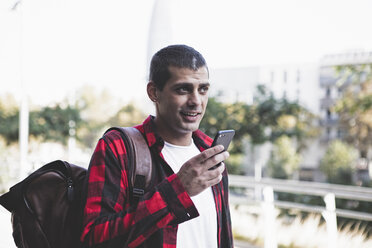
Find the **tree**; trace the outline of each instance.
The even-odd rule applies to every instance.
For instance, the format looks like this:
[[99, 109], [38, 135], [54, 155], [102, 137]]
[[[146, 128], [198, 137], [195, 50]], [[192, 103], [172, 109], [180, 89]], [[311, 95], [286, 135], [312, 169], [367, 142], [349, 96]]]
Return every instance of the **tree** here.
[[[106, 91], [97, 92], [94, 88], [86, 86], [79, 90], [75, 97], [78, 100], [74, 101], [66, 99], [60, 103], [57, 103], [52, 106], [48, 106], [37, 108], [33, 108], [29, 113], [29, 133], [30, 137], [44, 141], [54, 141], [66, 144], [70, 135], [74, 135], [79, 142], [84, 147], [90, 149], [94, 147], [98, 138], [103, 134], [104, 130], [112, 126], [132, 126], [141, 122], [146, 116], [140, 109], [136, 108], [134, 103], [130, 103], [121, 108], [122, 104], [119, 102]], [[19, 128], [19, 109], [15, 100], [10, 95], [0, 99], [0, 134], [6, 141], [7, 145], [18, 142]], [[72, 129], [75, 132], [71, 133]]]
[[15, 100], [11, 95], [6, 95], [0, 99], [0, 134], [5, 140], [7, 145], [8, 145], [17, 141], [18, 140], [19, 118], [19, 109]]
[[146, 114], [141, 110], [135, 106], [135, 102], [134, 104], [133, 102], [128, 104], [123, 107], [112, 117], [108, 120], [108, 125], [113, 126], [132, 126], [136, 125], [140, 123], [146, 118]]
[[276, 178], [287, 179], [293, 176], [294, 172], [298, 170], [298, 168], [301, 158], [294, 147], [291, 140], [288, 136], [283, 135], [275, 141], [271, 156], [267, 164], [268, 168], [268, 173], [270, 177]]
[[[69, 134], [71, 121], [73, 121], [75, 128], [79, 128], [83, 124], [83, 120], [81, 118], [79, 109], [73, 107], [65, 103], [61, 103], [54, 106], [48, 106], [37, 109], [31, 110], [29, 114], [29, 135], [34, 138], [39, 138], [44, 141], [57, 141], [66, 144]], [[0, 100], [0, 135], [3, 136], [8, 144], [14, 143], [18, 142], [19, 130], [19, 108], [15, 105], [4, 106], [6, 105]]]
[[337, 69], [342, 76], [339, 85], [342, 90], [342, 96], [336, 103], [334, 109], [339, 116], [339, 122], [343, 135], [343, 140], [356, 147], [359, 151], [361, 157], [370, 159], [372, 158], [372, 154], [369, 153], [372, 147], [372, 64], [368, 64], [366, 65], [359, 65], [339, 67]]
[[358, 153], [356, 149], [349, 145], [339, 140], [333, 140], [329, 145], [324, 156], [321, 160], [320, 165], [320, 170], [327, 176], [327, 181], [331, 183], [348, 184], [352, 184], [352, 176], [355, 169], [354, 163], [358, 157]]
[[60, 142], [66, 145], [69, 135], [70, 137], [70, 128], [78, 129], [84, 122], [80, 115], [80, 111], [73, 107], [66, 104], [57, 104], [54, 106], [50, 106], [44, 107], [38, 111], [35, 110], [30, 112], [30, 136], [37, 138], [40, 138], [44, 141], [53, 141]]
[[308, 138], [317, 136], [319, 132], [315, 124], [317, 119], [315, 115], [302, 106], [296, 101], [290, 101], [285, 98], [279, 99], [275, 99], [272, 93], [268, 91], [263, 85], [257, 87], [256, 105], [257, 118], [259, 119], [259, 123], [264, 126], [270, 128], [271, 132], [269, 137], [263, 138], [263, 141], [269, 141], [274, 142], [283, 135], [290, 137], [295, 138], [298, 145], [297, 150], [305, 148], [304, 141]]
[[[305, 139], [319, 135], [315, 123], [316, 117], [309, 111], [303, 107], [296, 101], [290, 101], [285, 98], [279, 99], [274, 98], [273, 94], [267, 90], [263, 85], [258, 86], [254, 104], [251, 106], [253, 114], [250, 118], [254, 121], [250, 125], [249, 133], [251, 138], [251, 149], [250, 154], [251, 160], [251, 164], [255, 165], [256, 163], [255, 159], [256, 147], [265, 142], [270, 142], [274, 143], [283, 136], [288, 137], [296, 142], [295, 152], [298, 152], [305, 148]], [[283, 177], [285, 176], [286, 168], [278, 168], [279, 166], [286, 166], [280, 162], [274, 164], [274, 161], [271, 161], [272, 168], [268, 170], [278, 169], [278, 172], [271, 171], [271, 175]], [[256, 165], [255, 172], [255, 176], [260, 176], [260, 167]]]
[[[317, 135], [317, 131], [314, 124], [315, 116], [301, 106], [296, 102], [292, 102], [285, 99], [275, 99], [272, 93], [267, 90], [264, 86], [260, 85], [257, 89], [255, 96], [254, 103], [251, 105], [241, 102], [232, 103], [223, 103], [219, 101], [215, 97], [211, 97], [208, 103], [206, 112], [203, 120], [201, 123], [200, 128], [208, 134], [213, 137], [218, 130], [227, 129], [234, 129], [236, 132], [230, 151], [231, 155], [235, 157], [236, 167], [240, 167], [245, 150], [244, 141], [248, 139], [251, 145], [250, 157], [251, 161], [250, 164], [255, 165], [254, 153], [257, 146], [268, 141], [273, 142], [284, 135], [295, 139], [298, 146], [297, 151], [304, 147], [304, 140], [309, 137], [313, 137]], [[234, 171], [243, 172], [242, 167]]]
[[99, 91], [93, 87], [87, 85], [78, 90], [75, 97], [76, 99], [74, 106], [80, 110], [82, 119], [84, 120], [84, 124], [79, 127], [76, 134], [77, 140], [86, 148], [92, 149], [96, 144], [97, 140], [101, 137], [104, 131], [110, 126], [109, 119], [117, 113], [123, 104], [110, 94], [107, 90], [103, 90]]
[[242, 158], [244, 149], [243, 146], [243, 139], [245, 135], [243, 127], [245, 122], [245, 113], [247, 106], [243, 103], [238, 103], [232, 104], [219, 102], [215, 97], [210, 97], [208, 103], [206, 111], [203, 119], [200, 125], [200, 129], [204, 132], [211, 137], [214, 137], [218, 130], [230, 129], [234, 129], [236, 132], [233, 140], [229, 148], [229, 151], [231, 155], [229, 159], [226, 162], [226, 163], [231, 174], [242, 174], [243, 172], [241, 168]]

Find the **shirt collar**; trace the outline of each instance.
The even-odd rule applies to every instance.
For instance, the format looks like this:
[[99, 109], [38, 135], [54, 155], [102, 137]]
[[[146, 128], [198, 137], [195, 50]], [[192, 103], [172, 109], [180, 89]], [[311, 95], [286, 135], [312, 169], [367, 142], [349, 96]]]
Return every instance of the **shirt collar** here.
[[[145, 136], [147, 140], [148, 144], [150, 148], [155, 145], [159, 146], [162, 148], [164, 146], [164, 142], [162, 138], [157, 134], [156, 127], [154, 121], [155, 117], [151, 115], [149, 115], [144, 121], [141, 125], [137, 126], [137, 127]], [[192, 136], [195, 143], [198, 148], [202, 151], [206, 149], [211, 146], [213, 140], [208, 136], [201, 131], [200, 130], [196, 130], [193, 134]]]

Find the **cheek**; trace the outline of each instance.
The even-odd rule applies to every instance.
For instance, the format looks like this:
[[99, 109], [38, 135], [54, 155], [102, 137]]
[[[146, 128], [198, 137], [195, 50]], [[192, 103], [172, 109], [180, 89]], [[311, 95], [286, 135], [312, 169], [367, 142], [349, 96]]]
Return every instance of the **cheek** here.
[[170, 105], [169, 107], [173, 109], [182, 108], [186, 103], [187, 105], [188, 98], [185, 96], [179, 96], [175, 97], [170, 97], [168, 100], [168, 104]]
[[175, 99], [171, 98], [166, 98], [168, 99], [164, 99], [161, 105], [161, 107], [163, 114], [170, 116], [174, 115], [174, 113], [178, 111], [179, 105]]
[[203, 106], [205, 110], [208, 103], [208, 96], [205, 96], [204, 100], [203, 98]]

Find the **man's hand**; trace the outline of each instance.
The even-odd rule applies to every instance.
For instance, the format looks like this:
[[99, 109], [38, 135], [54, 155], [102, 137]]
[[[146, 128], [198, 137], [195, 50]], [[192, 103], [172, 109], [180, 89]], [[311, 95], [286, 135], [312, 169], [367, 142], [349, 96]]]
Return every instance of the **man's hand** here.
[[[229, 157], [229, 153], [225, 151], [223, 145], [217, 145], [219, 146], [212, 147], [206, 150], [194, 157], [189, 160], [184, 164], [182, 166], [177, 174], [179, 178], [185, 189], [190, 196], [194, 196], [200, 193], [207, 188], [214, 185], [218, 183], [222, 180], [222, 174], [225, 168], [224, 163], [221, 163], [223, 161]], [[212, 170], [207, 170], [220, 163], [222, 165]]]

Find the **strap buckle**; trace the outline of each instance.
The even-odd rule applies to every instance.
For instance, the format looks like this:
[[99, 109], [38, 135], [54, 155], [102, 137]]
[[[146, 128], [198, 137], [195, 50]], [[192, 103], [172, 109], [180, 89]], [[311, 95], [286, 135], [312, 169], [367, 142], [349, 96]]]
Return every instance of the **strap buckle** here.
[[133, 191], [133, 197], [137, 197], [138, 198], [144, 195], [144, 191], [145, 193], [144, 189], [134, 187], [132, 193]]

